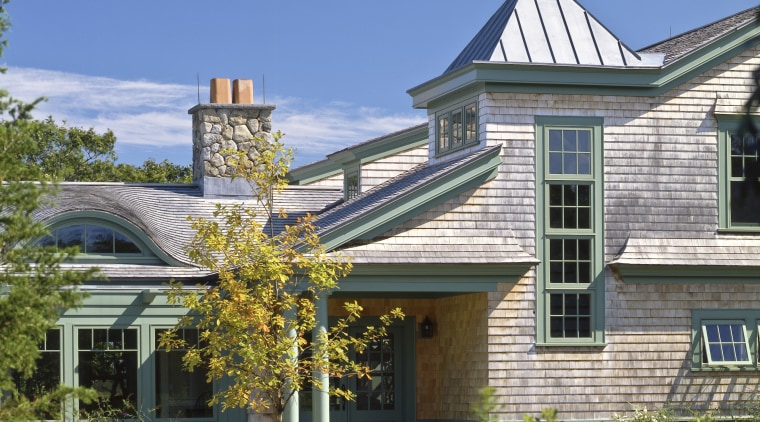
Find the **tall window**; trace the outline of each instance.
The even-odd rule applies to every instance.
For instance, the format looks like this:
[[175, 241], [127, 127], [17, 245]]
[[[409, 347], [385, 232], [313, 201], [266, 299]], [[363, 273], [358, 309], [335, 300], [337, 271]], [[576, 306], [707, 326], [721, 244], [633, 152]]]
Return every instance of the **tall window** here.
[[79, 385], [94, 389], [102, 398], [102, 402], [88, 405], [80, 404], [80, 408], [86, 411], [96, 410], [100, 406], [107, 405], [115, 409], [123, 409], [127, 412], [138, 408], [138, 385], [137, 381], [138, 367], [138, 329], [134, 328], [117, 329], [111, 328], [78, 328], [77, 333], [77, 349]]
[[739, 118], [723, 118], [719, 122], [719, 127], [720, 199], [720, 228], [744, 231], [760, 231], [760, 155], [758, 149], [758, 137], [749, 133], [743, 134], [738, 131], [739, 123]]
[[537, 197], [539, 214], [538, 229], [538, 254], [543, 264], [539, 266], [539, 288], [542, 293], [537, 299], [539, 318], [538, 342], [549, 344], [590, 344], [603, 342], [603, 281], [601, 149], [603, 120], [598, 118], [552, 117], [536, 117], [538, 188]]
[[354, 166], [356, 167], [351, 167], [344, 170], [344, 199], [347, 200], [351, 199], [359, 195], [361, 187], [360, 178], [360, 166]]
[[[168, 352], [160, 347], [158, 343], [159, 334], [166, 329], [158, 329], [156, 333], [155, 354], [156, 352], [156, 402], [157, 406], [156, 415], [160, 418], [209, 418], [213, 416], [213, 408], [207, 404], [213, 394], [212, 384], [207, 381], [207, 371], [205, 367], [199, 366], [192, 372], [187, 371], [183, 365], [182, 358], [187, 350], [181, 349], [173, 349]], [[196, 347], [200, 345], [199, 331], [195, 329], [181, 329], [178, 334], [190, 345]]]
[[[39, 345], [40, 355], [36, 362], [36, 367], [34, 372], [29, 378], [25, 378], [18, 374], [14, 374], [14, 381], [18, 390], [28, 398], [33, 399], [51, 391], [61, 384], [61, 330], [58, 328], [47, 330], [45, 338]], [[60, 420], [60, 414], [46, 414], [46, 419], [53, 420]]]
[[437, 151], [439, 154], [455, 150], [478, 142], [478, 120], [477, 103], [473, 100], [437, 113], [436, 118]]

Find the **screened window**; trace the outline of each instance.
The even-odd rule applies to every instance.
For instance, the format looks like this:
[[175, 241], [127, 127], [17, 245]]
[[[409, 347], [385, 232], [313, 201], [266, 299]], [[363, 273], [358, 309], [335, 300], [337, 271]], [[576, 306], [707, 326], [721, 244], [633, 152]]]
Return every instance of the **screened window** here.
[[95, 224], [74, 224], [51, 230], [51, 234], [41, 239], [38, 243], [43, 246], [55, 246], [59, 248], [78, 247], [81, 253], [93, 255], [136, 254], [141, 254], [142, 250], [132, 239], [120, 232], [111, 228]]
[[[159, 418], [209, 418], [213, 416], [213, 408], [207, 404], [213, 395], [212, 383], [207, 382], [207, 370], [203, 367], [196, 367], [192, 373], [184, 368], [182, 359], [187, 349], [174, 349], [167, 351], [159, 346], [158, 341], [159, 335], [168, 330], [158, 329], [155, 336], [156, 364], [155, 380], [156, 384], [156, 399], [157, 409], [156, 413]], [[191, 346], [200, 346], [199, 330], [195, 329], [181, 329], [178, 334]]]
[[478, 142], [478, 116], [476, 103], [473, 101], [452, 108], [437, 114], [436, 120], [437, 152], [442, 153], [455, 150]]

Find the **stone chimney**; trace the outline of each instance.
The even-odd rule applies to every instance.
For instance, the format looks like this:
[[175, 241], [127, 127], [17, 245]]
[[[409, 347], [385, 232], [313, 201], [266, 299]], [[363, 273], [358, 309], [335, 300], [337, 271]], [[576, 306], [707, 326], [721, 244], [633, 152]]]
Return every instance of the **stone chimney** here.
[[257, 137], [269, 137], [271, 130], [271, 113], [275, 109], [275, 105], [254, 104], [253, 82], [249, 80], [234, 80], [232, 94], [230, 90], [230, 80], [226, 78], [215, 78], [210, 80], [210, 103], [196, 105], [187, 112], [192, 115], [193, 141], [193, 180], [201, 189], [205, 198], [233, 198], [250, 197], [252, 187], [244, 180], [231, 178], [231, 170], [228, 166], [228, 157], [224, 155], [224, 151], [252, 151], [253, 139]]

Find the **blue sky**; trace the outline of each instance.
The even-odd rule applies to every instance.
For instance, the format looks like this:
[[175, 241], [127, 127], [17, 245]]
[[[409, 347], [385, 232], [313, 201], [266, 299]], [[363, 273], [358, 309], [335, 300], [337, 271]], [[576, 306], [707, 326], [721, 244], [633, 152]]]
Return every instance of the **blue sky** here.
[[[208, 81], [214, 77], [254, 79], [256, 102], [263, 102], [262, 80], [265, 80], [266, 102], [276, 104], [272, 125], [286, 134], [285, 141], [297, 150], [296, 165], [306, 164], [347, 146], [425, 121], [425, 110], [415, 110], [406, 91], [442, 73], [502, 2], [498, 0], [271, 0], [130, 0], [12, 0], [7, 7], [13, 24], [7, 35], [9, 46], [1, 60], [10, 70], [0, 77], [0, 86], [19, 99], [30, 100], [45, 95], [49, 100], [40, 106], [35, 117], [51, 116], [72, 126], [92, 127], [101, 132], [108, 128], [116, 132], [119, 161], [138, 164], [150, 157], [185, 164], [191, 161], [190, 118], [186, 111], [198, 102], [198, 78], [201, 102], [208, 102]], [[759, 0], [582, 0], [578, 1], [634, 50], [760, 4]]]

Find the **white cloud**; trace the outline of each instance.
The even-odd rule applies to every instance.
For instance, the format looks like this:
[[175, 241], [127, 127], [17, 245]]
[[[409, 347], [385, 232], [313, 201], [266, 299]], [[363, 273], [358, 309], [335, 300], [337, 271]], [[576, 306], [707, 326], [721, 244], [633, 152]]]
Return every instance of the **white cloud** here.
[[[197, 87], [192, 85], [168, 84], [145, 81], [133, 81], [29, 68], [10, 67], [6, 74], [0, 75], [0, 86], [8, 90], [13, 97], [29, 102], [44, 95], [49, 100], [39, 104], [34, 114], [37, 119], [52, 115], [58, 123], [65, 120], [69, 126], [93, 127], [100, 132], [111, 129], [117, 137], [117, 145], [124, 152], [131, 144], [137, 151], [142, 146], [159, 146], [163, 148], [190, 148], [191, 136], [191, 120], [186, 111], [197, 103]], [[291, 97], [280, 97], [269, 101], [277, 105], [273, 118], [273, 126], [286, 134], [285, 142], [297, 150], [297, 163], [301, 164], [320, 159], [330, 153], [369, 139], [424, 122], [424, 113], [412, 110], [407, 114], [390, 114], [386, 111], [342, 102], [321, 102]], [[133, 161], [141, 162], [145, 157]]]

